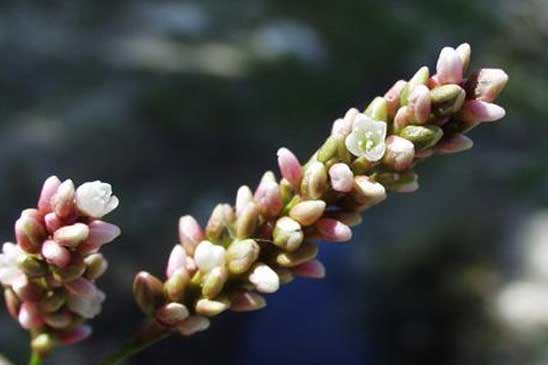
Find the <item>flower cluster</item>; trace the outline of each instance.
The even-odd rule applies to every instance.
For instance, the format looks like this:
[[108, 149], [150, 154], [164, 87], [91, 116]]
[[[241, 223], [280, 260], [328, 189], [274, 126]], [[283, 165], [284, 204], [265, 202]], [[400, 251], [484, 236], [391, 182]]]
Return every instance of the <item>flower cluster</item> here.
[[15, 225], [16, 243], [5, 243], [0, 254], [0, 282], [4, 288], [4, 296], [9, 313], [26, 329], [31, 331], [33, 351], [46, 355], [57, 344], [73, 344], [86, 338], [91, 332], [90, 327], [84, 324], [85, 320], [95, 317], [100, 311], [106, 295], [93, 284], [107, 270], [107, 260], [98, 252], [101, 246], [113, 240], [121, 234], [117, 226], [105, 222], [100, 219], [116, 208], [119, 204], [117, 197], [112, 195], [111, 185], [98, 181], [85, 183], [76, 188], [71, 180], [61, 181], [53, 175], [44, 182], [37, 208], [23, 210]]
[[346, 242], [352, 238], [351, 227], [361, 221], [360, 212], [386, 199], [387, 191], [412, 192], [418, 189], [417, 174], [412, 170], [418, 162], [432, 155], [460, 152], [472, 147], [472, 141], [463, 134], [481, 123], [501, 119], [505, 114], [504, 109], [492, 103], [507, 83], [507, 75], [499, 69], [482, 69], [464, 78], [471, 52], [468, 43], [455, 48], [446, 47], [441, 51], [435, 73], [431, 76], [428, 67], [422, 67], [409, 81], [399, 80], [384, 96], [375, 98], [362, 113], [356, 109], [349, 110], [344, 117], [334, 122], [331, 135], [307, 163], [302, 165], [294, 154], [284, 147], [277, 152], [282, 178], [279, 182], [271, 171], [265, 174], [254, 192], [245, 185], [238, 190], [235, 205], [221, 204], [214, 209], [204, 230], [192, 216], [181, 217], [179, 224], [180, 243], [174, 247], [168, 262], [165, 282], [146, 272], [138, 273], [134, 283], [134, 296], [140, 308], [168, 330], [177, 330], [185, 336], [206, 329], [209, 325], [209, 318], [229, 309], [235, 311], [249, 311], [261, 308], [266, 304], [262, 294], [273, 293], [295, 276], [322, 278], [325, 274], [324, 266], [317, 260], [318, 246], [314, 241]]

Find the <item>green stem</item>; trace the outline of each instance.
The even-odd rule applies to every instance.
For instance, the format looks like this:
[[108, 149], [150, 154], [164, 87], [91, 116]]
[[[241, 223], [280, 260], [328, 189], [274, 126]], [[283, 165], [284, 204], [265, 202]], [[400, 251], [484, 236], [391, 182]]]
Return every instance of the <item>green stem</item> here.
[[[160, 325], [155, 321], [149, 321], [141, 330], [135, 337], [135, 338], [128, 343], [115, 353], [109, 356], [106, 360], [101, 363], [101, 365], [114, 365], [119, 364], [124, 360], [146, 349], [152, 345], [170, 336], [173, 333], [167, 328]], [[41, 365], [39, 364], [30, 364], [33, 365]]]
[[38, 352], [33, 350], [31, 356], [29, 363], [29, 365], [42, 365], [43, 363], [43, 356]]

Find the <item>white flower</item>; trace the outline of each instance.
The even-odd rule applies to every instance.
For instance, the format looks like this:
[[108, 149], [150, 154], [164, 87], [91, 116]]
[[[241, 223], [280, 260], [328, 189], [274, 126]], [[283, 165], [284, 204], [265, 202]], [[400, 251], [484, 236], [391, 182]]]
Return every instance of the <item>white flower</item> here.
[[194, 254], [194, 258], [196, 265], [200, 270], [204, 272], [208, 272], [216, 267], [223, 266], [225, 262], [226, 251], [224, 247], [217, 245], [215, 245], [208, 241], [202, 241], [197, 247]]
[[85, 183], [78, 187], [76, 194], [76, 204], [81, 212], [93, 218], [100, 218], [109, 213], [118, 207], [119, 201], [117, 197], [112, 194], [112, 189], [110, 184], [99, 181]]
[[3, 245], [2, 249], [2, 253], [0, 255], [0, 281], [3, 285], [12, 286], [13, 284], [19, 276], [24, 275], [22, 271], [18, 268], [17, 262], [20, 256], [24, 254], [23, 250], [17, 245], [12, 243], [7, 242]]
[[386, 147], [385, 142], [387, 130], [387, 126], [385, 122], [375, 120], [363, 114], [359, 114], [354, 120], [353, 129], [350, 135], [346, 138], [345, 143], [348, 150], [354, 155], [359, 157], [364, 156], [367, 160], [372, 162], [379, 161], [384, 155]]
[[94, 295], [91, 297], [87, 297], [70, 294], [68, 300], [68, 306], [70, 310], [79, 315], [87, 319], [91, 319], [98, 315], [101, 312], [102, 304], [105, 301], [106, 297], [105, 293], [98, 289], [96, 289]]
[[259, 292], [266, 293], [272, 293], [276, 292], [279, 288], [280, 283], [279, 281], [279, 277], [268, 265], [262, 264], [257, 264], [249, 276], [249, 281], [254, 284], [256, 288]]

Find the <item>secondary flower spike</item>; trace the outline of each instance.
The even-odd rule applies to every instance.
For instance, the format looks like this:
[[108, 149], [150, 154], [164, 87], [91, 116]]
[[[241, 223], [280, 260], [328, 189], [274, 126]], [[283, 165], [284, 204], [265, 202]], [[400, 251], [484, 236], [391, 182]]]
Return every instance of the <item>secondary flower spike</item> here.
[[95, 281], [107, 270], [108, 262], [98, 251], [105, 244], [112, 241], [121, 234], [118, 226], [98, 220], [118, 206], [118, 198], [112, 194], [111, 185], [98, 181], [86, 183], [76, 189], [71, 179], [61, 182], [55, 175], [45, 180], [37, 207], [24, 210], [15, 224], [15, 235], [18, 243], [5, 243], [0, 254], [0, 279], [9, 313], [26, 329], [31, 331], [31, 345], [35, 353], [45, 356], [58, 345], [69, 345], [82, 341], [91, 334], [91, 328], [83, 323], [100, 313], [105, 294], [95, 286]]
[[[506, 85], [507, 77], [503, 70], [483, 69], [473, 73], [470, 79], [465, 79], [471, 52], [468, 43], [455, 48], [447, 47], [442, 50], [433, 76], [428, 67], [422, 67], [408, 80], [399, 80], [381, 97], [376, 97], [363, 111], [353, 108], [333, 123], [330, 136], [304, 165], [286, 148], [279, 149], [277, 155], [282, 178], [278, 181], [272, 172], [266, 172], [254, 193], [247, 185], [238, 190], [235, 206], [220, 204], [215, 208], [205, 229], [191, 216], [182, 216], [179, 226], [180, 244], [173, 249], [167, 267], [167, 276], [164, 281], [142, 271], [135, 279], [134, 290], [136, 301], [146, 314], [166, 331], [178, 332], [186, 336], [208, 329], [211, 318], [227, 310], [240, 312], [261, 309], [267, 304], [263, 295], [273, 293], [296, 276], [320, 279], [325, 276], [325, 266], [316, 259], [319, 247], [315, 241], [346, 242], [352, 239], [351, 227], [361, 222], [360, 213], [384, 200], [389, 192], [412, 192], [418, 190], [418, 177], [414, 170], [418, 162], [432, 156], [460, 152], [472, 147], [474, 142], [463, 134], [479, 124], [500, 119], [505, 115], [504, 108], [492, 103]], [[29, 219], [27, 226], [30, 236], [42, 234]], [[34, 247], [34, 239], [29, 237], [27, 246]]]

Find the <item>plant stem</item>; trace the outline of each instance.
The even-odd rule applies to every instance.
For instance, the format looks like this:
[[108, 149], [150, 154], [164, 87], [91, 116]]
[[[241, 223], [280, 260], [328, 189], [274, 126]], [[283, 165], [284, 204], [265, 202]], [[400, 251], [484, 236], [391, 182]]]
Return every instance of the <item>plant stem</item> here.
[[43, 358], [41, 354], [36, 351], [33, 350], [29, 361], [29, 365], [42, 365], [43, 363]]
[[[132, 340], [115, 353], [109, 356], [105, 361], [100, 364], [105, 365], [114, 365], [119, 364], [124, 360], [144, 350], [150, 346], [170, 336], [172, 333], [169, 329], [159, 324], [154, 320], [147, 323]], [[30, 365], [36, 365], [35, 363]]]

